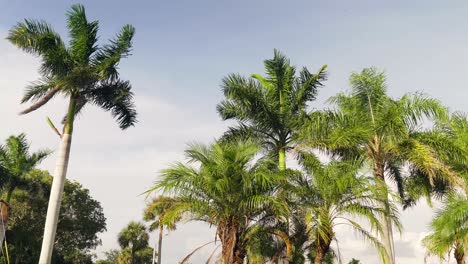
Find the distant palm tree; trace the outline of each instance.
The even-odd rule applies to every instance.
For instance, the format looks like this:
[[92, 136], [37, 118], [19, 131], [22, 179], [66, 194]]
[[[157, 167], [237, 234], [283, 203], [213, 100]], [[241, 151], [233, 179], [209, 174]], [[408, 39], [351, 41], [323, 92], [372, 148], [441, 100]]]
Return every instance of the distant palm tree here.
[[130, 222], [118, 235], [118, 242], [122, 249], [119, 258], [121, 263], [130, 264], [143, 264], [144, 262], [139, 259], [139, 251], [145, 250], [148, 248], [148, 244], [149, 236], [147, 232], [146, 228], [143, 224], [136, 222]]
[[[27, 142], [25, 134], [21, 134], [17, 136], [10, 136], [6, 141], [5, 145], [0, 145], [0, 165], [3, 169], [5, 177], [3, 178], [1, 192], [2, 197], [6, 203], [8, 207], [13, 193], [16, 188], [25, 184], [25, 176], [50, 154], [50, 151], [46, 150], [40, 150], [34, 153], [29, 153], [29, 143]], [[2, 215], [4, 221], [0, 222], [0, 250], [2, 247], [5, 233], [7, 226], [8, 215]]]
[[[372, 230], [382, 231], [382, 226], [378, 218], [388, 212], [382, 206], [383, 199], [381, 192], [386, 193], [386, 189], [382, 190], [377, 188], [370, 178], [358, 176], [359, 166], [348, 162], [332, 161], [326, 165], [321, 164], [314, 155], [302, 154], [301, 164], [309, 175], [299, 174], [293, 187], [305, 211], [305, 221], [307, 225], [307, 233], [311, 240], [315, 258], [314, 263], [321, 264], [329, 251], [332, 241], [336, 239], [335, 227], [339, 225], [348, 225], [366, 240], [376, 247], [384, 260], [387, 253], [378, 239], [372, 234]], [[399, 226], [396, 215], [398, 210], [392, 205], [390, 218]], [[365, 221], [370, 225], [371, 230], [367, 230], [357, 222], [358, 218]]]
[[452, 251], [458, 264], [465, 264], [466, 257], [465, 253], [468, 249], [468, 201], [465, 195], [458, 194], [452, 194], [446, 199], [444, 207], [439, 211], [431, 223], [431, 233], [423, 239], [423, 244], [427, 249], [429, 254], [437, 256], [442, 259], [449, 255]]
[[251, 232], [255, 230], [256, 222], [268, 211], [279, 212], [286, 212], [287, 208], [272, 195], [279, 181], [284, 180], [284, 176], [270, 172], [271, 161], [262, 159], [254, 162], [260, 148], [249, 142], [223, 142], [208, 146], [195, 144], [185, 151], [186, 155], [190, 162], [200, 164], [199, 169], [182, 163], [178, 163], [163, 171], [161, 177], [154, 186], [153, 190], [161, 190], [167, 193], [171, 193], [179, 202], [169, 210], [167, 214], [176, 215], [184, 214], [190, 220], [204, 221], [217, 227], [217, 234], [222, 245], [222, 255], [223, 263], [236, 264], [243, 264], [246, 254], [246, 246], [249, 241]]
[[46, 221], [42, 251], [39, 263], [50, 263], [52, 254], [64, 183], [69, 160], [71, 141], [75, 118], [87, 104], [92, 104], [112, 113], [117, 120], [121, 128], [125, 129], [135, 124], [136, 120], [136, 114], [130, 82], [119, 79], [118, 66], [121, 59], [129, 56], [135, 29], [130, 25], [126, 25], [109, 44], [101, 46], [97, 45], [98, 35], [98, 21], [88, 22], [83, 5], [73, 5], [67, 15], [67, 24], [69, 31], [70, 41], [68, 47], [47, 22], [27, 19], [23, 22], [18, 24], [11, 29], [7, 38], [12, 43], [25, 51], [41, 58], [42, 62], [40, 69], [41, 78], [26, 89], [22, 102], [32, 101], [34, 103], [20, 114], [26, 114], [38, 109], [47, 103], [59, 93], [69, 99], [68, 109], [64, 118], [64, 125], [61, 133], [52, 125], [54, 129], [61, 137], [61, 143], [58, 155]]
[[[464, 154], [459, 148], [450, 144], [428, 144], [428, 133], [420, 130], [423, 120], [447, 120], [447, 111], [440, 102], [420, 94], [405, 95], [398, 99], [393, 99], [388, 95], [385, 74], [373, 68], [368, 68], [359, 73], [352, 74], [350, 79], [351, 87], [351, 93], [342, 93], [330, 99], [336, 108], [332, 111], [313, 112], [307, 124], [299, 134], [299, 138], [306, 148], [318, 148], [346, 159], [360, 160], [365, 168], [372, 170], [373, 176], [383, 182], [389, 179], [395, 181], [402, 196], [404, 192], [405, 168], [409, 168], [409, 177], [424, 177], [432, 186], [437, 181], [442, 181], [448, 184], [461, 184], [460, 178], [450, 166], [442, 161], [445, 159], [438, 155], [441, 148], [453, 159], [460, 159]], [[395, 260], [391, 220], [386, 217], [382, 219], [383, 225], [382, 242], [390, 256], [385, 263], [394, 264]]]
[[296, 70], [287, 57], [275, 49], [273, 59], [265, 60], [264, 63], [267, 76], [265, 77], [255, 73], [249, 79], [237, 74], [230, 74], [222, 80], [222, 88], [226, 99], [218, 105], [217, 109], [223, 120], [233, 119], [238, 121], [238, 125], [230, 128], [225, 134], [224, 138], [247, 138], [259, 140], [270, 154], [277, 157], [279, 170], [286, 170], [286, 151], [292, 147], [292, 134], [301, 124], [301, 118], [306, 115], [307, 103], [316, 99], [318, 89], [326, 79], [326, 65], [322, 66], [317, 73], [313, 74], [305, 67], [296, 75]]
[[[176, 222], [180, 221], [181, 217], [178, 215], [172, 218], [167, 214], [173, 206], [177, 206], [177, 200], [173, 198], [164, 196], [158, 196], [149, 203], [145, 209], [144, 214], [144, 221], [152, 221], [150, 227], [150, 231], [159, 230], [158, 247], [157, 251], [158, 257], [157, 263], [161, 264], [163, 230], [165, 226], [169, 230], [176, 230]], [[155, 264], [156, 246], [154, 249], [152, 263]]]

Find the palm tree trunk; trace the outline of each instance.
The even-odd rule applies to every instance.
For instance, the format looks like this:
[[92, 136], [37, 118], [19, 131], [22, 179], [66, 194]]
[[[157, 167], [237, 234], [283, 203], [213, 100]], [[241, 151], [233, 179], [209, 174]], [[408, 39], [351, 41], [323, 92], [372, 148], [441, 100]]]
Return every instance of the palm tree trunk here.
[[465, 264], [465, 254], [464, 249], [457, 246], [454, 251], [454, 256], [456, 260], [457, 264]]
[[6, 201], [1, 200], [0, 203], [0, 209], [1, 213], [0, 218], [1, 216], [0, 223], [0, 250], [4, 249], [3, 248], [4, 240], [5, 240], [8, 223], [10, 205], [10, 201], [14, 190], [15, 190], [15, 186], [14, 185], [9, 187], [7, 191]]
[[323, 240], [322, 238], [318, 237], [317, 240], [318, 240], [318, 244], [315, 250], [316, 250], [316, 254], [314, 260], [314, 264], [322, 264], [324, 260], [325, 256], [329, 251], [331, 242], [329, 243]]
[[55, 238], [63, 192], [65, 182], [69, 159], [72, 137], [74, 117], [75, 107], [75, 99], [70, 98], [68, 113], [63, 135], [62, 135], [52, 184], [47, 213], [43, 239], [40, 257], [39, 264], [50, 264], [51, 262], [52, 254], [55, 242]]
[[0, 219], [0, 250], [3, 250], [3, 242], [5, 238], [7, 228], [8, 214], [9, 208], [9, 204], [6, 202], [2, 200], [0, 202], [0, 214], [1, 212]]
[[286, 152], [284, 147], [282, 147], [281, 149], [280, 147], [278, 154], [279, 158], [278, 163], [279, 161], [278, 165], [279, 171], [284, 171], [286, 168]]
[[164, 225], [160, 224], [159, 236], [158, 245], [158, 260], [157, 264], [161, 264], [161, 254], [162, 248], [163, 232], [163, 226]]
[[[384, 256], [384, 264], [395, 264], [395, 258], [394, 245], [392, 225], [391, 219], [389, 215], [382, 215], [380, 219], [382, 226], [382, 233], [381, 235], [382, 243], [387, 254]], [[376, 162], [374, 169], [374, 174], [381, 182], [384, 186], [382, 187], [386, 188], [384, 173], [384, 167], [383, 162]], [[387, 213], [389, 213], [389, 198], [387, 192], [385, 192], [384, 202], [383, 207], [386, 208]]]

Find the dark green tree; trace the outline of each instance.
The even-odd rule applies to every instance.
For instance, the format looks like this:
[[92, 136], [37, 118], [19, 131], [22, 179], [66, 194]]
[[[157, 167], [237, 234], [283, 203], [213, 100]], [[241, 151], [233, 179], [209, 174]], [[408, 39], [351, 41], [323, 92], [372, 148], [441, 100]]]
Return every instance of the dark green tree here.
[[[92, 263], [92, 250], [102, 243], [97, 234], [106, 231], [106, 221], [101, 204], [90, 196], [89, 191], [76, 182], [71, 182], [67, 180], [64, 189], [63, 209], [60, 214], [60, 228], [57, 233], [56, 239], [57, 249], [53, 254], [52, 263]], [[11, 259], [11, 263], [35, 263], [39, 258], [41, 247], [41, 239], [52, 181], [52, 176], [46, 171], [34, 170], [25, 177], [27, 185], [17, 189], [12, 195], [11, 202], [14, 213], [10, 219], [10, 229], [7, 235]]]
[[143, 224], [136, 222], [130, 222], [118, 235], [118, 242], [122, 249], [118, 257], [118, 264], [143, 264], [150, 263], [152, 256], [153, 248], [148, 246], [149, 235], [146, 228]]

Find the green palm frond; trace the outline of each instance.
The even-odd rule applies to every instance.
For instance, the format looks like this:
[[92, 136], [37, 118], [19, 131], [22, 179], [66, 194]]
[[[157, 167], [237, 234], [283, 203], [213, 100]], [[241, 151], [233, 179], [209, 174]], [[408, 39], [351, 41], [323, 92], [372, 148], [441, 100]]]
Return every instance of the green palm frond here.
[[70, 52], [72, 56], [75, 61], [81, 64], [88, 64], [91, 56], [98, 48], [96, 44], [97, 40], [98, 25], [98, 21], [88, 22], [85, 10], [83, 5], [72, 5], [71, 10], [67, 12], [67, 25], [69, 30], [70, 40]]
[[131, 90], [130, 82], [126, 81], [117, 81], [109, 83], [103, 83], [99, 86], [89, 92], [86, 96], [88, 100], [105, 110], [110, 111], [119, 124], [120, 128], [125, 129], [134, 125], [137, 121], [136, 119], [137, 115], [133, 101], [133, 93]]

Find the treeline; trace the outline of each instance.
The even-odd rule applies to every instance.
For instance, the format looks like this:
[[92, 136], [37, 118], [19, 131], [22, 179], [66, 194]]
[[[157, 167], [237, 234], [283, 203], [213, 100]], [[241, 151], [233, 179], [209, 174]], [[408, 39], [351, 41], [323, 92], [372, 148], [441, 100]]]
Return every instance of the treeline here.
[[[209, 260], [214, 260], [218, 254], [223, 263], [332, 263], [343, 258], [331, 242], [340, 240], [335, 230], [338, 225], [348, 225], [364, 240], [374, 246], [383, 263], [395, 263], [399, 252], [395, 252], [393, 236], [404, 228], [399, 221], [399, 210], [416, 206], [420, 198], [437, 199], [445, 204], [431, 224], [431, 233], [422, 241], [429, 254], [445, 259], [451, 251], [458, 263], [464, 263], [467, 241], [467, 164], [468, 124], [466, 114], [459, 112], [450, 112], [441, 102], [422, 93], [403, 94], [398, 98], [389, 97], [385, 73], [375, 68], [367, 68], [350, 76], [350, 89], [329, 98], [326, 109], [316, 110], [313, 103], [327, 78], [326, 65], [313, 73], [306, 68], [296, 69], [286, 56], [275, 50], [273, 58], [264, 61], [266, 75], [253, 74], [249, 77], [232, 74], [223, 79], [222, 88], [225, 98], [216, 108], [222, 120], [236, 120], [238, 125], [230, 127], [220, 139], [210, 145], [192, 144], [184, 151], [188, 162], [176, 163], [161, 172], [149, 193], [164, 193], [150, 203], [159, 224], [160, 234], [165, 226], [170, 227], [181, 221], [202, 221], [216, 228], [216, 238], [222, 244], [218, 252], [213, 252]], [[294, 159], [300, 167], [287, 166]]]

